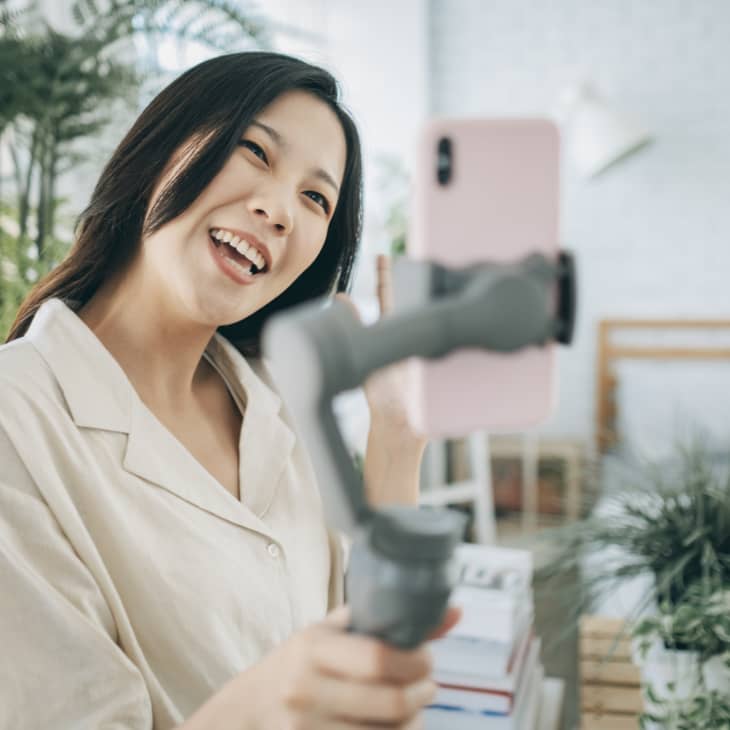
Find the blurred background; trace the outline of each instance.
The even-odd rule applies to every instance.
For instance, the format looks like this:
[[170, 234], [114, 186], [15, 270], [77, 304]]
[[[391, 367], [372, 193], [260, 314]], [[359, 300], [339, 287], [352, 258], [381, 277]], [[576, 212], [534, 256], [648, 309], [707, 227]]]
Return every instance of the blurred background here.
[[[362, 134], [365, 166], [365, 231], [353, 291], [366, 319], [375, 316], [374, 259], [378, 253], [401, 255], [407, 231], [409, 188], [418, 129], [431, 116], [550, 117], [562, 132], [561, 244], [576, 254], [579, 270], [579, 304], [574, 345], [559, 351], [559, 399], [553, 417], [529, 433], [486, 435], [429, 444], [422, 475], [424, 504], [451, 504], [471, 515], [470, 540], [533, 549], [537, 566], [551, 562], [554, 551], [539, 540], [544, 530], [585, 524], [621, 488], [645, 481], [647, 463], [670, 463], [690, 445], [702, 444], [705, 460], [686, 476], [713, 472], [727, 463], [730, 426], [730, 130], [729, 4], [724, 0], [687, 3], [680, 0], [367, 0], [298, 0], [175, 2], [45, 0], [39, 3], [0, 1], [0, 333], [4, 336], [28, 287], [58, 262], [71, 242], [74, 219], [85, 205], [102, 166], [135, 117], [158, 90], [189, 66], [220, 52], [262, 48], [287, 52], [324, 66], [335, 74]], [[545, 661], [552, 673], [569, 678], [565, 727], [578, 721], [576, 635]], [[341, 403], [341, 417], [354, 451], [362, 451], [368, 426], [363, 398], [356, 393]], [[713, 533], [691, 547], [727, 557], [730, 514], [725, 481]], [[562, 620], [557, 602], [546, 599], [536, 609], [543, 635]], [[683, 544], [698, 528], [695, 521], [685, 528], [672, 523], [662, 535], [671, 544]], [[619, 616], [636, 603], [604, 602], [601, 611]], [[656, 577], [651, 564], [656, 546], [643, 552], [645, 574]], [[730, 555], [721, 572], [720, 588], [730, 587]], [[671, 465], [664, 474], [686, 474]]]

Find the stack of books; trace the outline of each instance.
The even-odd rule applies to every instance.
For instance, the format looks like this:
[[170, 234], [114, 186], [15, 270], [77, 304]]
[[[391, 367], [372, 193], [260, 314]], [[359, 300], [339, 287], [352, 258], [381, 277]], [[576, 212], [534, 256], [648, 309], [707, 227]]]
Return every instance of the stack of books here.
[[581, 730], [636, 730], [639, 726], [639, 717], [643, 709], [640, 670], [632, 661], [632, 645], [624, 621], [600, 616], [583, 616], [580, 625], [579, 649], [581, 693]]
[[425, 711], [426, 730], [471, 730], [533, 730], [536, 725], [544, 674], [540, 659], [540, 640], [533, 631], [532, 557], [529, 551], [465, 544], [457, 548], [459, 580], [450, 602], [463, 608], [462, 618], [447, 636], [430, 643], [434, 660], [434, 678], [439, 687], [435, 702]]

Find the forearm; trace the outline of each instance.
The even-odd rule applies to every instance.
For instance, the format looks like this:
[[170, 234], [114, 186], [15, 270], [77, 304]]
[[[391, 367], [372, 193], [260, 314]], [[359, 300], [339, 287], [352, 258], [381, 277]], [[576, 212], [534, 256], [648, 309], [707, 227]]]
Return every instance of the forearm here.
[[418, 504], [420, 477], [420, 469], [427, 440], [377, 423], [372, 423], [368, 437], [364, 466], [364, 479], [368, 501], [373, 506], [378, 507], [390, 504]]

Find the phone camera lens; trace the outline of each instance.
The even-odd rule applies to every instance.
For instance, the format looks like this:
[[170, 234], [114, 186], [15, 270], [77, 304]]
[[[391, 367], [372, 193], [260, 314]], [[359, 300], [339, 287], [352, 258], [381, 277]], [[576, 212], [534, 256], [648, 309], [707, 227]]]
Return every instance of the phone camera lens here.
[[438, 140], [437, 151], [437, 157], [436, 174], [439, 185], [446, 185], [450, 180], [452, 173], [452, 150], [451, 139], [444, 137]]

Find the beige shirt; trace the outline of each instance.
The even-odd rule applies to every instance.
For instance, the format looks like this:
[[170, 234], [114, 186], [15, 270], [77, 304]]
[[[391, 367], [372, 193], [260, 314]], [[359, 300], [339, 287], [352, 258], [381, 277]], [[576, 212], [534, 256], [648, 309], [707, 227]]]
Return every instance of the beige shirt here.
[[338, 542], [328, 534], [312, 467], [260, 360], [249, 362], [221, 336], [215, 335], [205, 355], [226, 381], [234, 398], [245, 410], [239, 445], [241, 501], [232, 496], [146, 408], [117, 362], [71, 308], [56, 298], [42, 305], [26, 336], [0, 348], [0, 729], [168, 729], [180, 723], [235, 674], [256, 662], [295, 630], [320, 618], [342, 598], [342, 559]]

